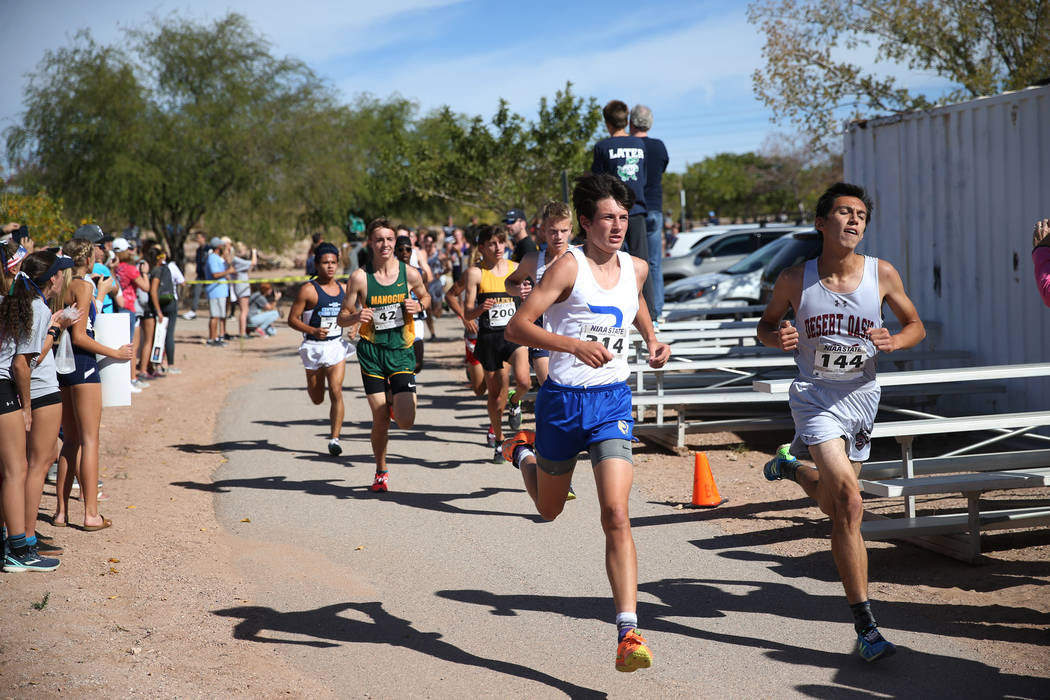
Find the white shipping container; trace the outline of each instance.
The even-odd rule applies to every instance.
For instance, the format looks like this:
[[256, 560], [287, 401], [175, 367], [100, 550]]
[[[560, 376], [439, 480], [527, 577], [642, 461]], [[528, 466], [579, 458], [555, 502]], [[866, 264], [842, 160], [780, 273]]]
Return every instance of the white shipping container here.
[[[1041, 86], [925, 111], [854, 122], [845, 135], [844, 164], [846, 180], [866, 187], [874, 200], [874, 213], [861, 251], [889, 260], [900, 272], [907, 290], [924, 320], [940, 322], [941, 330], [925, 341], [925, 347], [971, 351], [976, 365], [1050, 362], [1050, 309], [1043, 305], [1035, 285], [1031, 255], [1031, 235], [1036, 219], [1050, 217], [1050, 86]], [[1006, 394], [981, 394], [942, 401], [942, 409], [949, 413], [1023, 411], [1050, 407], [1049, 379], [1005, 381]]]

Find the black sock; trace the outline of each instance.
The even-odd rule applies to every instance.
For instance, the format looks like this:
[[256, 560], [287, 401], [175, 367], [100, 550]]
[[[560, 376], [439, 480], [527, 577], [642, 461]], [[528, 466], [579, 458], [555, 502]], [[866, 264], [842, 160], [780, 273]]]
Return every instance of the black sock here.
[[782, 478], [787, 480], [796, 481], [796, 477], [799, 466], [799, 460], [793, 460], [791, 461], [780, 461], [779, 470]]
[[849, 605], [853, 614], [855, 629], [859, 635], [869, 628], [876, 626], [876, 622], [872, 614], [870, 606], [870, 601], [867, 600]]

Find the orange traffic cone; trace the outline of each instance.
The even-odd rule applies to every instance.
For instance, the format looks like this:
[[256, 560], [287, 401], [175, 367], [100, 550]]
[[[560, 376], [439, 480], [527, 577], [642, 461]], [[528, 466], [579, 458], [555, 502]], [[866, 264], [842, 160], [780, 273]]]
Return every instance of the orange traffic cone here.
[[721, 497], [715, 484], [706, 454], [698, 451], [695, 455], [694, 477], [692, 505], [702, 507], [716, 507], [726, 501]]

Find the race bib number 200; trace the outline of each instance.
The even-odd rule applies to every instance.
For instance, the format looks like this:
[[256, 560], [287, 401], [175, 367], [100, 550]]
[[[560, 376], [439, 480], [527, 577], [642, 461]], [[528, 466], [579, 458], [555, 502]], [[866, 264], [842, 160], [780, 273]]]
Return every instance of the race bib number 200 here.
[[616, 356], [626, 356], [629, 351], [629, 328], [625, 327], [621, 328], [586, 323], [581, 325], [580, 338], [585, 341], [601, 343]]
[[515, 313], [515, 306], [513, 302], [497, 302], [488, 310], [489, 328], [505, 328]]
[[857, 346], [851, 346], [826, 343], [821, 347], [817, 348], [814, 358], [814, 375], [826, 379], [840, 381], [855, 379], [863, 370], [868, 356], [864, 348]]

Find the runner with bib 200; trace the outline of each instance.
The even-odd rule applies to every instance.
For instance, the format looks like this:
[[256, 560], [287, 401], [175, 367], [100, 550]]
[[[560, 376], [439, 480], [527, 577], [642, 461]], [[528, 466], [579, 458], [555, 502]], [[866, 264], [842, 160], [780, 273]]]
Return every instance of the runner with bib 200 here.
[[330, 436], [327, 450], [331, 456], [342, 454], [339, 438], [344, 417], [342, 386], [345, 373], [345, 361], [355, 353], [354, 346], [343, 338], [342, 329], [337, 326], [337, 317], [344, 300], [345, 287], [333, 277], [338, 269], [339, 251], [332, 243], [321, 243], [314, 251], [314, 267], [318, 278], [302, 284], [290, 310], [288, 323], [291, 328], [303, 333], [304, 338], [299, 350], [306, 374], [308, 396], [316, 406], [324, 401], [326, 381], [330, 400]]
[[346, 297], [338, 316], [338, 324], [343, 327], [360, 323], [358, 355], [363, 385], [372, 415], [371, 443], [376, 464], [376, 472], [371, 489], [376, 492], [388, 491], [388, 472], [386, 461], [389, 427], [392, 418], [401, 429], [414, 426], [416, 406], [415, 354], [413, 347], [415, 333], [413, 315], [429, 306], [430, 298], [419, 272], [394, 257], [395, 229], [387, 219], [381, 218], [371, 222], [366, 229], [367, 240], [371, 255], [371, 262], [351, 274]]
[[[583, 248], [572, 248], [547, 270], [505, 331], [510, 341], [551, 351], [548, 379], [541, 388], [536, 403], [537, 426], [534, 447], [520, 433], [505, 444], [505, 450], [520, 469], [527, 490], [541, 516], [551, 521], [561, 513], [579, 453], [585, 450], [590, 453], [605, 540], [605, 564], [617, 613], [618, 642], [615, 669], [627, 672], [651, 666], [652, 656], [645, 639], [637, 632], [637, 557], [627, 508], [633, 479], [631, 391], [628, 385], [628, 327], [633, 323], [647, 344], [651, 367], [663, 367], [670, 355], [668, 345], [658, 342], [641, 292], [647, 273], [647, 263], [620, 250], [626, 232], [633, 195], [619, 179], [607, 174], [589, 174], [577, 180], [572, 201], [586, 238]], [[542, 315], [551, 332], [534, 323]]]
[[[860, 530], [863, 508], [858, 481], [861, 463], [869, 457], [871, 434], [881, 394], [876, 379], [876, 354], [911, 348], [925, 337], [924, 327], [896, 269], [886, 261], [856, 253], [871, 218], [872, 203], [862, 187], [837, 182], [817, 202], [815, 223], [824, 243], [820, 255], [783, 271], [775, 283], [773, 295], [758, 325], [758, 338], [764, 345], [793, 352], [800, 372], [791, 387], [789, 403], [795, 425], [795, 439], [765, 465], [764, 474], [768, 480], [795, 480], [832, 520], [831, 549], [854, 619], [858, 654], [868, 662], [891, 655], [896, 648], [880, 634], [868, 601], [867, 554]], [[893, 335], [883, 325], [882, 307], [885, 301], [902, 325], [901, 333]], [[817, 468], [802, 467], [795, 456], [809, 453]], [[797, 327], [783, 317], [792, 309]]]
[[[491, 429], [494, 434], [494, 449], [493, 462], [502, 463], [502, 415], [505, 405], [508, 411], [508, 425], [512, 431], [519, 430], [522, 420], [521, 401], [531, 384], [528, 368], [527, 349], [506, 339], [504, 332], [517, 307], [517, 300], [506, 292], [505, 279], [517, 268], [517, 263], [504, 259], [507, 237], [506, 226], [499, 225], [494, 227], [482, 226], [479, 231], [477, 245], [482, 257], [481, 267], [471, 267], [464, 273], [466, 294], [465, 318], [478, 320], [478, 336], [475, 353], [484, 370], [488, 397], [487, 406]], [[515, 387], [515, 399], [508, 400], [505, 379], [505, 364], [510, 366]]]

